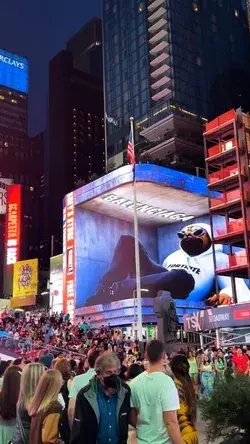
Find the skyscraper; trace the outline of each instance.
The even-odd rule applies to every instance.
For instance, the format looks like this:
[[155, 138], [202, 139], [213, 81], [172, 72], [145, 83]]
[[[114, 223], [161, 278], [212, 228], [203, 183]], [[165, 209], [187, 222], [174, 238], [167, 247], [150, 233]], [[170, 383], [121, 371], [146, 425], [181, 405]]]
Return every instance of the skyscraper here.
[[[40, 213], [41, 209], [40, 191], [41, 177], [43, 170], [43, 162], [44, 148], [43, 133], [33, 137], [27, 136], [28, 104], [28, 89], [29, 85], [28, 64], [27, 58], [5, 50], [0, 48], [0, 183], [10, 182], [22, 185], [22, 200], [20, 250], [20, 255], [21, 259], [35, 258], [39, 256], [40, 231], [42, 216]], [[0, 213], [0, 291], [2, 291], [5, 244], [5, 236], [6, 208]], [[5, 198], [1, 191], [1, 199], [2, 205]]]
[[[76, 41], [71, 40], [67, 46], [68, 50], [63, 50], [51, 60], [49, 72], [49, 148], [48, 171], [48, 186], [47, 190], [49, 202], [50, 214], [47, 231], [48, 243], [54, 235], [54, 254], [61, 253], [62, 249], [62, 217], [63, 199], [66, 194], [78, 187], [79, 183], [89, 182], [94, 174], [101, 175], [105, 170], [105, 166], [103, 100], [103, 88], [102, 79], [84, 72], [86, 67], [84, 60], [88, 59], [88, 55], [85, 51], [86, 47], [85, 32], [80, 31], [76, 37]], [[87, 48], [91, 47], [91, 40], [95, 48], [96, 37], [94, 32], [87, 41]], [[81, 58], [81, 48], [86, 57]], [[103, 54], [99, 52], [100, 60]]]
[[93, 18], [75, 35], [67, 42], [66, 49], [72, 54], [73, 58], [73, 64], [75, 69], [81, 70], [95, 77], [102, 79], [103, 75], [102, 52], [102, 24], [101, 20], [97, 18]]
[[201, 123], [231, 107], [242, 105], [246, 108], [249, 103], [248, 81], [249, 65], [249, 39], [246, 21], [246, 16], [241, 0], [224, 1], [196, 0], [130, 0], [126, 2], [122, 0], [103, 0], [104, 34], [104, 51], [108, 153], [118, 164], [122, 163], [128, 132], [129, 117], [134, 115], [137, 126], [137, 142], [145, 141], [143, 148], [153, 157], [163, 159], [170, 155], [170, 163], [174, 163], [178, 157], [185, 157], [187, 163], [193, 162], [193, 158], [201, 160], [203, 154], [202, 145], [198, 146], [201, 133]]

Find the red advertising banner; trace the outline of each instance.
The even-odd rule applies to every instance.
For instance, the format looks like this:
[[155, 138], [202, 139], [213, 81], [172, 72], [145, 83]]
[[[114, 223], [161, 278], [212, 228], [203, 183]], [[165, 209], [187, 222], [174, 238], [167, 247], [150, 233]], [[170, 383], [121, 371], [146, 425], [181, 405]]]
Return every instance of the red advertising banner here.
[[69, 313], [72, 321], [74, 317], [75, 303], [75, 216], [74, 197], [74, 193], [72, 192], [65, 197], [65, 203], [63, 215], [63, 272], [64, 276], [63, 295], [63, 310], [65, 314]]
[[6, 265], [13, 265], [19, 260], [20, 256], [20, 244], [21, 222], [21, 185], [8, 185], [7, 194], [7, 202], [6, 225]]
[[250, 308], [246, 309], [235, 309], [233, 312], [233, 316], [235, 320], [250, 320]]

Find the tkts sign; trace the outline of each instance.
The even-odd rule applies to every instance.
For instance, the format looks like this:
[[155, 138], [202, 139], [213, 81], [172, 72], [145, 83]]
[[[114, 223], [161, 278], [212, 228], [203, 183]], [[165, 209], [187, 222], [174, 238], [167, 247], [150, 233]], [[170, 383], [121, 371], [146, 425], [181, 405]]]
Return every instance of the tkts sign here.
[[7, 203], [6, 226], [6, 264], [9, 265], [15, 264], [19, 260], [20, 252], [20, 237], [21, 215], [21, 185], [8, 185], [7, 196]]
[[201, 311], [190, 314], [184, 316], [184, 330], [187, 331], [199, 332], [203, 330], [204, 328], [204, 318], [205, 312], [206, 311], [202, 310]]
[[72, 320], [74, 316], [75, 302], [75, 220], [74, 197], [74, 193], [72, 192], [65, 197], [65, 205], [63, 213], [63, 264], [64, 282], [63, 291], [64, 295], [63, 300], [63, 309], [64, 313], [69, 313]]

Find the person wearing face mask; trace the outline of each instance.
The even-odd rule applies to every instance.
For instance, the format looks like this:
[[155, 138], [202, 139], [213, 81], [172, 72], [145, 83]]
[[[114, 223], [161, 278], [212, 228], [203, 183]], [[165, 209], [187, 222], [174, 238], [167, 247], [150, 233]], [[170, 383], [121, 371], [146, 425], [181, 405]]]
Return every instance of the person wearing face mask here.
[[71, 438], [71, 444], [126, 444], [128, 437], [128, 429], [130, 413], [130, 388], [119, 378], [120, 366], [120, 361], [115, 353], [105, 353], [98, 358], [95, 365], [96, 376], [91, 379], [88, 385], [81, 389], [77, 396]]

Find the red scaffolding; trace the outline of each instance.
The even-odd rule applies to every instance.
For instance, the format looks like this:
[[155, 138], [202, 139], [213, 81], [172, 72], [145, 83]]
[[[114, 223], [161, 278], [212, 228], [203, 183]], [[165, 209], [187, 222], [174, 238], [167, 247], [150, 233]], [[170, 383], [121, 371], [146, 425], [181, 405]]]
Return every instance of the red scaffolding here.
[[[237, 111], [233, 110], [227, 112], [206, 124], [204, 135], [204, 140], [206, 167], [206, 172], [208, 184], [209, 206], [210, 221], [212, 229], [212, 237], [213, 255], [216, 283], [216, 293], [219, 294], [217, 275], [231, 276], [231, 280], [233, 297], [233, 302], [237, 304], [237, 294], [235, 282], [236, 277], [250, 279], [250, 177], [249, 162], [250, 140], [250, 119], [248, 115], [243, 114], [239, 108]], [[216, 262], [216, 257], [215, 250], [216, 244], [223, 244], [228, 246], [229, 253], [227, 266], [220, 268]], [[225, 222], [220, 231], [214, 229], [214, 218], [217, 214], [225, 217]], [[238, 251], [233, 247], [241, 247]]]

